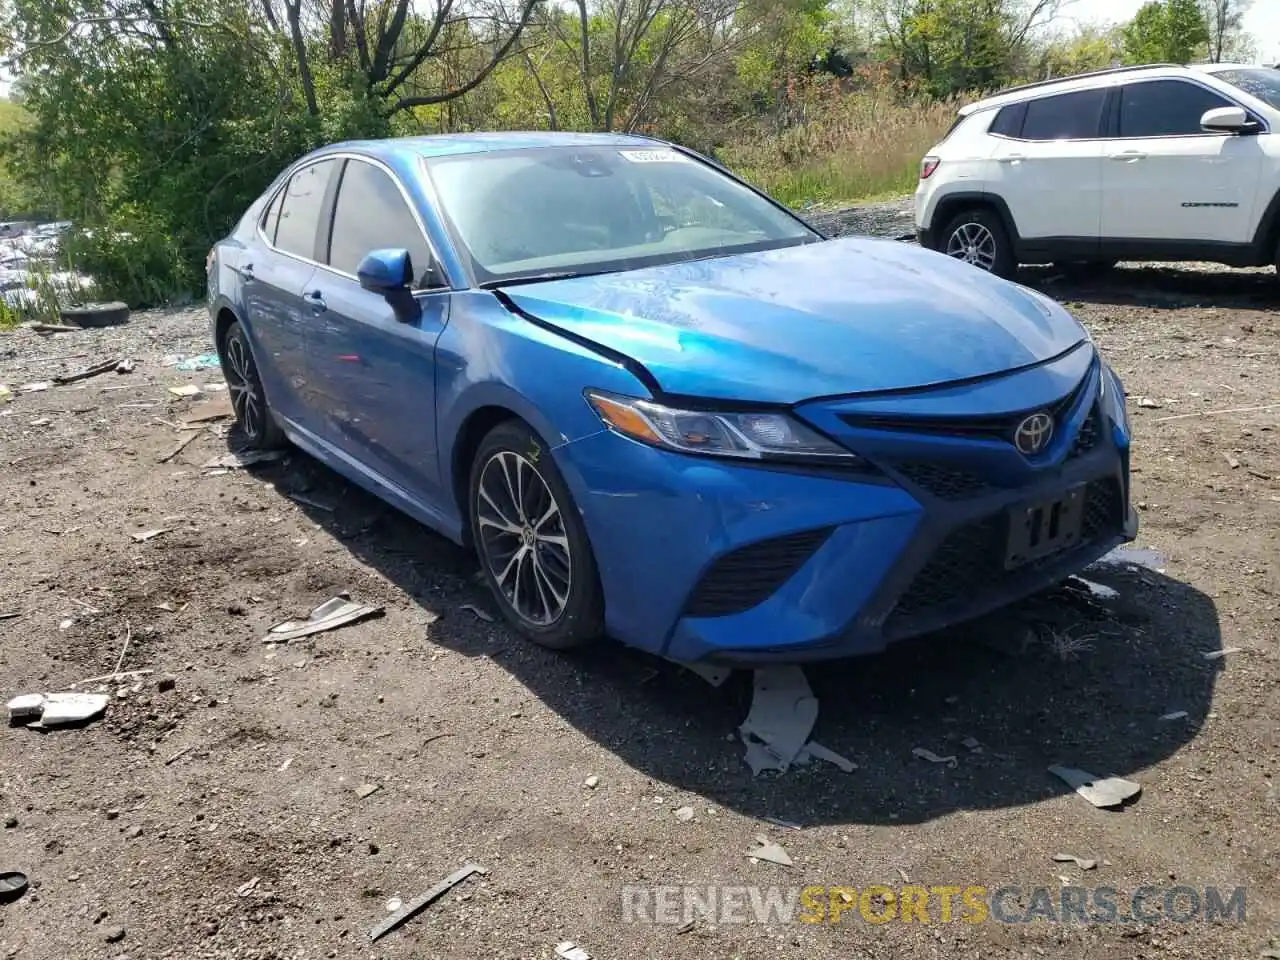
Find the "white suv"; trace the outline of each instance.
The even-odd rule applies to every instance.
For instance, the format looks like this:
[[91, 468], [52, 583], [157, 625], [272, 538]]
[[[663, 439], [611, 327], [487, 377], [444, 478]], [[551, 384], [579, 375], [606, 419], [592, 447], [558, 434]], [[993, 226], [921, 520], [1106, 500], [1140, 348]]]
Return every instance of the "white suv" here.
[[1019, 263], [1113, 264], [1118, 261], [1213, 261], [1235, 266], [1277, 265], [1280, 249], [1280, 69], [1214, 63], [1201, 66], [1156, 65], [1109, 70], [1014, 88], [962, 108], [948, 135], [923, 159], [915, 199], [915, 224], [921, 244], [1007, 277]]

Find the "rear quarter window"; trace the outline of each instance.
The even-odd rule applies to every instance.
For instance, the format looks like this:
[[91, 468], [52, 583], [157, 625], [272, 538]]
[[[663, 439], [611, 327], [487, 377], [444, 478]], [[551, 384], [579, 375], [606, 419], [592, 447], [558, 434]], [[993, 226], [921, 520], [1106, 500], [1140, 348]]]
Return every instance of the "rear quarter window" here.
[[999, 109], [988, 130], [990, 134], [1012, 138], [1020, 138], [1027, 109], [1027, 102], [1005, 105]]

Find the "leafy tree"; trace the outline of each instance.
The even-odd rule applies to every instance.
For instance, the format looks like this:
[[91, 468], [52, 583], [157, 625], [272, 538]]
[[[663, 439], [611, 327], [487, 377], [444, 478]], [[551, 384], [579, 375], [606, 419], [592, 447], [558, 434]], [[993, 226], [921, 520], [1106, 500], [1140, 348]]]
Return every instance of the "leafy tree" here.
[[1209, 28], [1203, 11], [1196, 0], [1151, 0], [1140, 9], [1131, 22], [1122, 29], [1122, 43], [1126, 62], [1131, 64], [1154, 63], [1190, 63], [1204, 50], [1209, 41]]

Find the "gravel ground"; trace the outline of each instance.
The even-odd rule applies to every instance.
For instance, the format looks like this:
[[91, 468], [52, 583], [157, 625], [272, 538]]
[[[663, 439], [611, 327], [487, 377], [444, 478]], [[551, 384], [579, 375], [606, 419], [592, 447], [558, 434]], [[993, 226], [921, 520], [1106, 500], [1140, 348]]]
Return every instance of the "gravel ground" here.
[[[1020, 278], [1055, 295], [1086, 323], [1131, 390], [1141, 542], [1166, 558], [1162, 570], [1121, 565], [1090, 576], [1120, 593], [1106, 601], [1065, 589], [973, 626], [903, 645], [883, 656], [808, 671], [822, 708], [815, 737], [860, 765], [852, 774], [821, 764], [753, 780], [732, 735], [751, 698], [746, 674], [715, 690], [687, 671], [609, 646], [575, 657], [542, 652], [471, 611], [488, 609], [471, 558], [299, 454], [250, 472], [201, 469], [236, 440], [217, 422], [169, 460], [193, 405], [166, 388], [217, 383], [217, 372], [180, 374], [164, 357], [208, 350], [206, 320], [200, 309], [140, 313], [122, 328], [43, 337], [25, 329], [0, 336], [0, 380], [17, 392], [0, 410], [0, 614], [0, 675], [9, 694], [55, 689], [123, 667], [156, 671], [111, 689], [106, 719], [78, 730], [0, 733], [0, 870], [22, 869], [37, 887], [0, 910], [0, 959], [418, 957], [552, 958], [555, 944], [574, 939], [596, 958], [1057, 958], [1256, 958], [1280, 929], [1276, 538], [1280, 525], [1276, 303], [1270, 275], [1161, 267], [1122, 269], [1088, 286], [1040, 269]], [[1137, 888], [1172, 886], [1246, 888], [1245, 922], [950, 923], [868, 923], [853, 909], [838, 923], [634, 924], [622, 913], [622, 885], [891, 886], [868, 910], [894, 910], [904, 884], [1022, 888], [1005, 906], [1025, 913], [1039, 888], [1114, 887], [1123, 913]], [[384, 617], [275, 648], [260, 641], [269, 626], [343, 592], [386, 608]], [[1140, 781], [1143, 795], [1123, 811], [1098, 811], [1045, 772], [1055, 762]], [[393, 898], [411, 899], [470, 860], [487, 868], [372, 947], [366, 936]], [[20, 387], [111, 358], [134, 357], [136, 370], [27, 393]], [[793, 867], [747, 859], [757, 834], [784, 845]], [[1098, 861], [1090, 871], [1051, 859], [1063, 852]], [[912, 755], [916, 746], [957, 760], [937, 765]], [[890, 236], [902, 218], [876, 209]], [[169, 531], [140, 543], [130, 535], [163, 527]]]

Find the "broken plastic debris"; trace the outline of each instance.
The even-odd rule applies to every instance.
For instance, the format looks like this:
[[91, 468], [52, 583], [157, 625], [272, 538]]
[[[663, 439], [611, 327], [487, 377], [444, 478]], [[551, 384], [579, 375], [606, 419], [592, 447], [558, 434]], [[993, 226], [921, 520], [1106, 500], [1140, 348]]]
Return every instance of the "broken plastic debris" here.
[[583, 785], [588, 789], [594, 790], [600, 785], [600, 777], [597, 775], [589, 775], [584, 781]]
[[565, 941], [556, 945], [554, 949], [556, 956], [564, 960], [591, 960], [591, 956], [585, 949], [571, 941]]
[[1116, 565], [1144, 567], [1157, 572], [1164, 572], [1166, 565], [1166, 558], [1155, 550], [1130, 546], [1121, 546], [1114, 549], [1095, 562], [1101, 565]]
[[1182, 719], [1188, 717], [1188, 712], [1184, 710], [1179, 710], [1162, 715], [1159, 719], [1163, 721], [1170, 721]]
[[732, 674], [732, 669], [726, 667], [707, 664], [678, 661], [673, 661], [699, 676], [714, 687], [720, 687]]
[[386, 903], [386, 910], [393, 913], [401, 909], [403, 905], [403, 902], [401, 898], [397, 896], [392, 896]]
[[1238, 647], [1229, 647], [1217, 650], [1203, 652], [1202, 656], [1207, 660], [1216, 660], [1231, 654], [1241, 652], [1242, 648]]
[[52, 386], [52, 382], [48, 381], [30, 383], [23, 385], [19, 388], [23, 393], [41, 392], [46, 391]]
[[356, 789], [357, 796], [361, 799], [366, 799], [381, 789], [381, 784], [372, 784], [366, 783]]
[[44, 695], [43, 709], [40, 718], [41, 725], [46, 727], [71, 724], [93, 720], [105, 712], [109, 699], [106, 695], [69, 692]]
[[1107, 808], [1119, 806], [1128, 800], [1138, 796], [1142, 789], [1140, 784], [1117, 777], [1099, 778], [1083, 770], [1056, 765], [1048, 766], [1048, 771], [1061, 779], [1096, 807]]
[[486, 623], [494, 623], [494, 617], [486, 611], [472, 604], [467, 603], [460, 606], [459, 610], [469, 612], [482, 621]]
[[192, 372], [215, 368], [221, 365], [218, 356], [214, 352], [184, 359], [176, 363], [176, 369], [186, 372]]
[[1092, 596], [1097, 599], [1104, 600], [1110, 600], [1119, 597], [1119, 592], [1113, 588], [1103, 584], [1097, 583], [1078, 576], [1072, 578], [1072, 581], [1081, 584], [1086, 587]]
[[756, 836], [757, 846], [746, 852], [745, 856], [752, 859], [770, 862], [784, 866], [793, 866], [793, 861], [784, 849], [778, 844], [769, 841], [763, 836]]
[[148, 541], [171, 531], [171, 528], [158, 528], [131, 535], [131, 537], [135, 542], [142, 543]]
[[813, 695], [802, 670], [794, 666], [756, 669], [754, 675], [752, 704], [747, 717], [739, 728], [739, 733], [747, 748], [745, 759], [755, 775], [767, 770], [785, 772], [800, 754], [817, 719], [818, 701]]
[[236, 890], [236, 895], [242, 898], [246, 897], [254, 891], [260, 882], [260, 877], [255, 877], [239, 886]]
[[823, 760], [833, 764], [846, 773], [855, 772], [858, 768], [856, 763], [814, 741], [810, 741], [802, 749], [796, 759], [796, 763], [800, 764], [807, 763], [810, 759]]
[[373, 928], [369, 934], [371, 942], [375, 942], [384, 935], [404, 923], [456, 885], [474, 874], [486, 875], [487, 869], [475, 864], [468, 864], [449, 876], [416, 899], [403, 906], [399, 911]]
[[279, 450], [248, 450], [229, 454], [211, 460], [202, 465], [204, 469], [239, 469], [261, 463], [277, 461], [284, 456], [284, 452]]
[[185, 398], [194, 397], [200, 395], [201, 391], [199, 387], [193, 384], [184, 385], [168, 388], [168, 392], [175, 396]]
[[685, 805], [678, 808], [673, 812], [676, 819], [682, 822], [689, 822], [693, 820], [695, 814], [694, 807]]
[[943, 757], [923, 747], [914, 747], [911, 753], [918, 758], [937, 764], [945, 764], [954, 769], [958, 763], [956, 756], [952, 755]]
[[268, 643], [281, 643], [351, 624], [364, 619], [381, 616], [384, 608], [358, 603], [340, 596], [331, 599], [315, 608], [306, 621], [286, 621], [271, 628], [262, 641]]
[[1064, 863], [1071, 862], [1084, 871], [1093, 870], [1097, 865], [1097, 860], [1083, 858], [1070, 854], [1062, 853], [1058, 853], [1053, 855], [1052, 859], [1056, 862]]
[[38, 719], [43, 710], [45, 699], [42, 694], [28, 694], [16, 697], [10, 700], [7, 705], [10, 721], [15, 722]]

